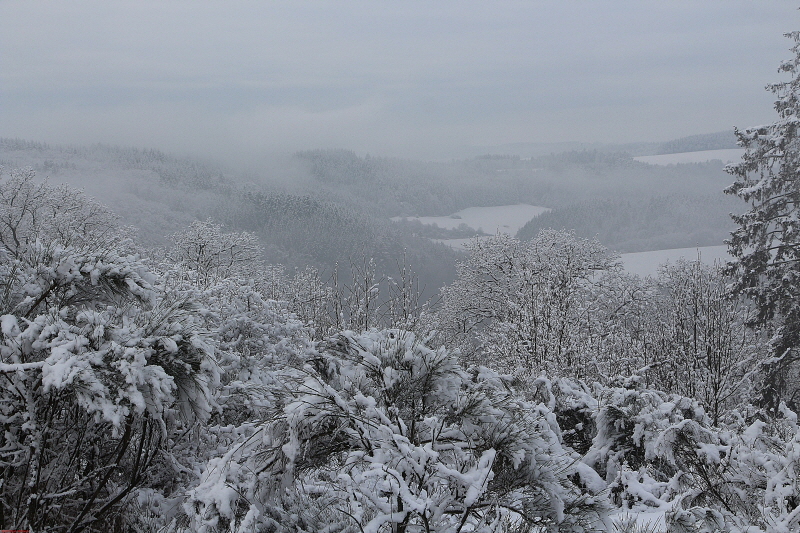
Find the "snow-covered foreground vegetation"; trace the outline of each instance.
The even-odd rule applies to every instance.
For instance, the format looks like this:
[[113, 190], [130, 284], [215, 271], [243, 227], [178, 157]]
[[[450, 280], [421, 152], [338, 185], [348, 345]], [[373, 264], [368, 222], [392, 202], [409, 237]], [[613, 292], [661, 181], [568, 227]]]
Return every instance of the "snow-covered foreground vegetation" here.
[[227, 232], [211, 221], [196, 222], [171, 236], [168, 248], [141, 249], [109, 210], [75, 190], [38, 183], [30, 171], [14, 171], [0, 180], [0, 317], [0, 445], [0, 519], [4, 527], [37, 531], [286, 532], [411, 532], [622, 531], [627, 516], [661, 516], [669, 530], [789, 531], [798, 525], [800, 438], [795, 413], [783, 402], [770, 411], [755, 406], [763, 389], [763, 364], [771, 360], [766, 333], [745, 327], [754, 312], [746, 299], [725, 297], [728, 281], [717, 268], [681, 260], [650, 279], [626, 274], [600, 243], [549, 229], [527, 243], [504, 234], [474, 242], [437, 306], [421, 301], [413, 274], [403, 267], [393, 279], [379, 281], [369, 260], [347, 280], [323, 281], [313, 268], [291, 273], [263, 263], [258, 239], [246, 232]]

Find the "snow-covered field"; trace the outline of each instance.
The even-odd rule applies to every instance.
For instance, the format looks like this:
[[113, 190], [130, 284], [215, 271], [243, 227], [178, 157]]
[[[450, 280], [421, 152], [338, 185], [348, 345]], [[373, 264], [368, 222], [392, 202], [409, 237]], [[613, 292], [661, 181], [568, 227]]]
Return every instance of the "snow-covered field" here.
[[664, 166], [672, 164], [707, 162], [713, 160], [720, 160], [724, 163], [734, 163], [739, 161], [745, 150], [737, 148], [735, 149], [729, 149], [711, 150], [660, 155], [644, 156], [634, 157], [634, 160], [654, 165], [660, 165]]
[[688, 260], [696, 260], [699, 256], [702, 262], [712, 264], [716, 261], [724, 262], [730, 259], [727, 245], [660, 250], [654, 251], [622, 254], [621, 257], [624, 268], [629, 272], [643, 276], [656, 274], [659, 266], [668, 261], [672, 263], [683, 257]]
[[[430, 225], [436, 224], [439, 228], [453, 229], [458, 228], [462, 223], [477, 231], [481, 230], [485, 233], [493, 234], [499, 232], [513, 235], [532, 218], [550, 210], [549, 208], [524, 204], [484, 207], [473, 207], [464, 209], [449, 216], [403, 217], [394, 217], [392, 220], [398, 221], [404, 218], [411, 221], [418, 220], [423, 224]], [[466, 241], [470, 239], [454, 239], [460, 241]]]

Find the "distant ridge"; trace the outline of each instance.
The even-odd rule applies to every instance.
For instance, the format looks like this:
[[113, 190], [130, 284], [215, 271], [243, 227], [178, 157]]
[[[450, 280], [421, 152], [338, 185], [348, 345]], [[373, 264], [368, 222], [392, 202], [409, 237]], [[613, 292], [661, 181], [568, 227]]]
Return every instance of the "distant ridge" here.
[[736, 138], [732, 130], [728, 130], [719, 132], [695, 135], [684, 137], [663, 143], [659, 147], [656, 155], [713, 150], [738, 148]]
[[496, 156], [517, 156], [524, 158], [574, 151], [623, 152], [634, 156], [657, 155], [724, 149], [738, 148], [735, 136], [732, 129], [713, 133], [692, 135], [664, 142], [640, 142], [615, 144], [611, 143], [584, 143], [580, 142], [528, 143], [524, 142], [482, 146], [462, 147], [459, 157], [471, 158], [484, 157], [488, 154]]

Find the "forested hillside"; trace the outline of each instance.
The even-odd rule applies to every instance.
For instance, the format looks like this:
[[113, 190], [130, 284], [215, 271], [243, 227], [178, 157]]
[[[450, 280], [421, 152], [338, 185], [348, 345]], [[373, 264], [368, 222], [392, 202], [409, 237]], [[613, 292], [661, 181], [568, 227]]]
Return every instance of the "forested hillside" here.
[[552, 210], [533, 219], [516, 233], [520, 239], [531, 240], [542, 230], [548, 228], [573, 229], [579, 237], [596, 238], [606, 246], [621, 253], [698, 246], [718, 245], [728, 238], [734, 224], [728, 215], [742, 207], [738, 200], [718, 194], [677, 195], [657, 196], [642, 200], [616, 199], [597, 199], [566, 205]]
[[52, 183], [67, 182], [103, 199], [127, 224], [136, 227], [139, 241], [150, 246], [165, 246], [168, 236], [196, 220], [211, 219], [233, 230], [251, 231], [259, 237], [267, 263], [284, 264], [289, 270], [310, 265], [329, 276], [336, 268], [349, 277], [349, 263], [374, 258], [379, 278], [396, 274], [396, 258], [404, 254], [430, 295], [454, 277], [455, 253], [425, 237], [456, 238], [474, 235], [470, 230], [445, 234], [406, 224], [389, 223], [391, 216], [446, 215], [467, 207], [527, 203], [555, 208], [551, 214], [535, 219], [520, 234], [521, 239], [532, 239], [540, 228], [573, 229], [583, 237], [598, 237], [605, 246], [624, 252], [720, 243], [731, 227], [728, 214], [735, 206], [718, 192], [730, 182], [718, 163], [658, 167], [639, 163], [621, 152], [580, 151], [529, 158], [488, 155], [469, 160], [440, 163], [365, 156], [342, 150], [315, 150], [282, 157], [270, 167], [245, 173], [212, 163], [172, 156], [158, 151], [104, 146], [64, 147], [4, 138], [0, 142], [0, 161], [8, 168], [30, 167]]
[[736, 135], [731, 131], [725, 131], [708, 134], [696, 135], [681, 138], [661, 144], [658, 148], [657, 154], [667, 154], [698, 151], [726, 149], [738, 147]]
[[[283, 264], [290, 269], [312, 266], [329, 275], [340, 265], [344, 276], [349, 275], [349, 264], [367, 257], [376, 260], [381, 277], [396, 272], [396, 260], [404, 254], [425, 279], [424, 284], [433, 290], [453, 277], [454, 253], [447, 248], [401, 231], [384, 216], [378, 216], [371, 203], [349, 197], [341, 191], [334, 194], [322, 187], [309, 185], [301, 179], [296, 186], [268, 176], [244, 175], [213, 164], [171, 156], [157, 151], [122, 148], [99, 145], [90, 147], [52, 147], [45, 144], [3, 138], [0, 142], [0, 161], [10, 168], [29, 167], [54, 183], [65, 182], [82, 187], [90, 194], [100, 197], [121, 216], [122, 223], [136, 227], [139, 241], [150, 246], [165, 246], [169, 236], [196, 220], [212, 219], [230, 228], [253, 232], [260, 240], [267, 262]], [[292, 176], [292, 168], [285, 166], [278, 177]]]

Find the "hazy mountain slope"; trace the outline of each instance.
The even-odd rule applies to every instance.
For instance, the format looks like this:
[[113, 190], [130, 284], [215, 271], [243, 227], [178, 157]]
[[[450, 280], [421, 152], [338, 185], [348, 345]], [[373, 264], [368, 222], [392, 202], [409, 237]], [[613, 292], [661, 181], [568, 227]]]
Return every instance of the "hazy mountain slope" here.
[[[543, 227], [569, 228], [586, 237], [599, 236], [603, 243], [622, 252], [720, 243], [729, 229], [728, 211], [736, 211], [736, 204], [720, 192], [731, 180], [718, 162], [660, 167], [634, 161], [629, 153], [586, 150], [557, 153], [526, 159], [516, 155], [488, 154], [477, 158], [443, 163], [358, 155], [346, 150], [311, 150], [270, 160], [244, 174], [212, 163], [177, 157], [159, 151], [105, 146], [62, 147], [12, 139], [0, 139], [0, 164], [10, 168], [31, 166], [40, 177], [85, 188], [121, 216], [123, 223], [138, 227], [140, 242], [149, 246], [166, 244], [168, 236], [197, 219], [212, 218], [232, 229], [256, 232], [266, 249], [266, 261], [300, 267], [310, 264], [326, 271], [364, 256], [375, 258], [380, 269], [388, 275], [403, 252], [431, 288], [453, 279], [455, 257], [451, 251], [431, 243], [417, 227], [389, 222], [391, 216], [448, 215], [464, 208], [526, 203], [552, 207], [554, 211], [531, 222], [519, 235], [528, 239]], [[721, 133], [675, 140], [674, 147], [690, 144], [724, 142]]]
[[0, 164], [8, 168], [32, 167], [42, 179], [81, 187], [107, 205], [121, 217], [123, 223], [137, 227], [140, 242], [147, 246], [165, 245], [168, 236], [182, 229], [194, 220], [212, 218], [232, 229], [251, 231], [258, 235], [266, 251], [266, 260], [271, 263], [281, 263], [291, 267], [315, 266], [329, 272], [338, 264], [343, 267], [363, 257], [375, 257], [380, 274], [391, 275], [396, 267], [396, 260], [405, 252], [408, 260], [419, 273], [424, 285], [437, 287], [451, 280], [454, 273], [454, 255], [449, 249], [403, 231], [383, 217], [375, 217], [372, 204], [347, 198], [341, 191], [331, 194], [322, 187], [309, 187], [305, 180], [296, 187], [285, 180], [239, 175], [212, 164], [171, 156], [161, 152], [99, 145], [88, 147], [59, 147], [26, 141], [2, 139], [0, 143]]
[[607, 247], [620, 252], [630, 252], [722, 244], [734, 226], [728, 214], [738, 206], [739, 202], [735, 199], [720, 195], [683, 195], [655, 196], [645, 201], [617, 200], [609, 199], [584, 201], [557, 208], [530, 221], [516, 235], [521, 239], [530, 240], [542, 229], [574, 229], [578, 236], [586, 238], [596, 238]]

